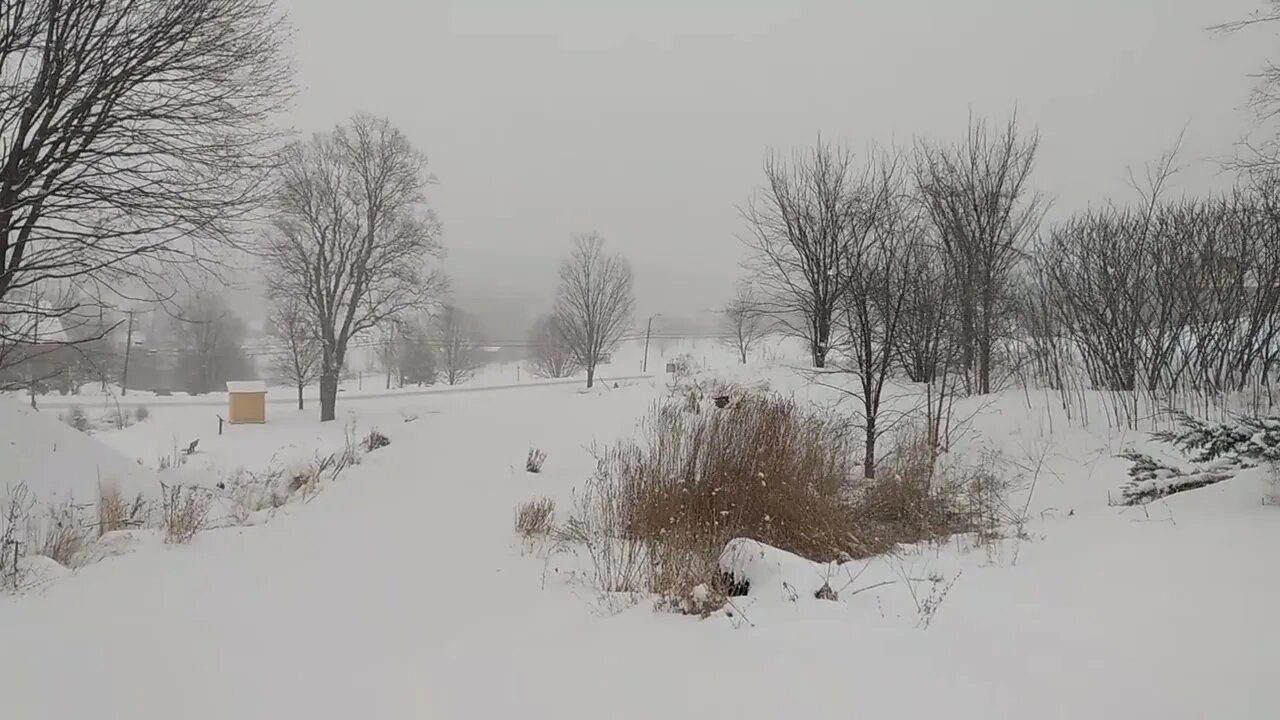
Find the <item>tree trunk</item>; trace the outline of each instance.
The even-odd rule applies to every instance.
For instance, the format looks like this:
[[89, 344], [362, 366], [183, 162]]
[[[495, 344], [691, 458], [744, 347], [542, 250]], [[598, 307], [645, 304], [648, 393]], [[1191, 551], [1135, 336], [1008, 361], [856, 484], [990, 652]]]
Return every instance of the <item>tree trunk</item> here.
[[336, 369], [322, 371], [320, 383], [321, 422], [336, 420], [336, 400], [338, 381], [338, 373]]
[[875, 479], [876, 460], [875, 449], [877, 435], [876, 421], [874, 415], [868, 413], [865, 431], [864, 470], [864, 476], [868, 479]]
[[304, 383], [298, 383], [297, 390], [298, 410], [304, 410], [304, 399], [303, 395], [304, 391]]
[[590, 389], [592, 388], [594, 383], [595, 367], [595, 363], [588, 363], [587, 370], [587, 388]]

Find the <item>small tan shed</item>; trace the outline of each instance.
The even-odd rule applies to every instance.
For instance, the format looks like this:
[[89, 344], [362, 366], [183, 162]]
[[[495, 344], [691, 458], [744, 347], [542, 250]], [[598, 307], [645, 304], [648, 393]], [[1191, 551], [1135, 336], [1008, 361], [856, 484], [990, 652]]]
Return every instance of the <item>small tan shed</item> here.
[[265, 423], [266, 385], [263, 381], [229, 381], [226, 383], [228, 394], [228, 424]]

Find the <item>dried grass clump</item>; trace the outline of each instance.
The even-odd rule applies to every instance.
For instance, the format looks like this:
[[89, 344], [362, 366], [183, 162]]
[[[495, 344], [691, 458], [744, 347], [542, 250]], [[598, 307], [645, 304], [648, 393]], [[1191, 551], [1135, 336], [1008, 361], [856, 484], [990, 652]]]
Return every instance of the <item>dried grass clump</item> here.
[[880, 480], [864, 480], [857, 436], [842, 416], [764, 391], [746, 391], [719, 410], [690, 412], [688, 395], [676, 394], [649, 415], [641, 442], [624, 442], [598, 453], [596, 474], [575, 496], [574, 510], [561, 537], [584, 548], [593, 568], [595, 588], [603, 594], [653, 593], [665, 608], [702, 616], [722, 606], [732, 587], [720, 571], [719, 558], [730, 539], [749, 538], [820, 563], [881, 554], [901, 545], [936, 540], [958, 533], [995, 531], [1005, 520], [1007, 488], [992, 461], [976, 468], [938, 472], [935, 451], [922, 438], [909, 437], [883, 466]]
[[89, 530], [81, 523], [79, 507], [69, 501], [49, 509], [40, 525], [34, 528], [30, 544], [37, 554], [47, 557], [68, 568], [75, 567], [76, 559], [85, 548], [89, 539]]
[[162, 483], [161, 489], [163, 521], [166, 543], [179, 544], [188, 542], [198, 533], [206, 527], [211, 503], [210, 493], [202, 488], [179, 485], [168, 486]]
[[973, 533], [985, 541], [997, 539], [1005, 527], [1018, 523], [1008, 501], [1011, 482], [1000, 470], [998, 456], [988, 453], [977, 465], [962, 467], [940, 467], [924, 432], [906, 435], [874, 481], [869, 481], [859, 493], [855, 504], [854, 519], [867, 550], [876, 554], [891, 551], [895, 546], [942, 540], [958, 534]]
[[518, 533], [526, 538], [550, 536], [554, 529], [555, 503], [553, 499], [544, 497], [525, 502], [517, 506], [515, 517], [515, 527]]
[[567, 527], [569, 538], [584, 542], [594, 566], [599, 587], [608, 592], [650, 591], [659, 594], [667, 606], [701, 613], [708, 611], [710, 599], [725, 596], [726, 584], [718, 570], [718, 559], [728, 540], [744, 536], [823, 562], [858, 552], [861, 546], [853, 532], [850, 484], [858, 468], [854, 450], [856, 443], [840, 417], [799, 407], [793, 400], [766, 393], [744, 395], [736, 404], [712, 413], [689, 413], [684, 397], [657, 408], [646, 423], [647, 439], [643, 444], [624, 443], [599, 454], [596, 475], [578, 496], [575, 514]]
[[526, 462], [526, 472], [536, 474], [541, 472], [547, 456], [545, 452], [536, 448], [530, 448], [527, 455]]
[[365, 438], [361, 444], [365, 452], [370, 452], [388, 446], [391, 442], [389, 438], [376, 429], [373, 429]]
[[101, 536], [109, 532], [142, 526], [146, 519], [146, 504], [140, 492], [132, 502], [126, 501], [115, 486], [109, 485], [104, 487], [100, 485], [98, 500], [96, 504], [97, 516], [97, 535]]

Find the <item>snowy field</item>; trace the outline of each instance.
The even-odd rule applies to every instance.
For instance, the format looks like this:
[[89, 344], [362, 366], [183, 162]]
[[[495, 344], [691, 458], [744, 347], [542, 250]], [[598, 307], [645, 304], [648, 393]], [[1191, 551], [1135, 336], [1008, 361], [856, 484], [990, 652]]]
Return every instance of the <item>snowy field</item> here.
[[[1125, 447], [1153, 450], [1145, 435], [1068, 422], [1052, 396], [1014, 391], [957, 408], [972, 424], [956, 454], [998, 450], [1024, 481], [1012, 504], [1026, 507], [1025, 537], [984, 545], [964, 541], [826, 568], [785, 559], [768, 569], [799, 592], [794, 600], [779, 582], [736, 600], [736, 612], [702, 619], [654, 611], [645, 601], [615, 613], [580, 578], [581, 558], [516, 536], [513, 508], [536, 495], [554, 497], [562, 517], [595, 465], [589, 448], [635, 434], [637, 422], [668, 389], [654, 356], [644, 379], [630, 348], [603, 375], [621, 378], [584, 393], [580, 385], [476, 379], [469, 392], [344, 393], [337, 422], [322, 425], [284, 402], [268, 407], [269, 424], [216, 430], [216, 407], [184, 398], [147, 398], [151, 417], [129, 428], [83, 435], [55, 421], [60, 403], [51, 398], [38, 414], [0, 398], [5, 483], [24, 481], [40, 496], [90, 499], [104, 478], [143, 493], [167, 476], [160, 459], [199, 437], [199, 450], [178, 470], [187, 478], [215, 478], [305, 463], [377, 428], [391, 440], [304, 501], [286, 504], [260, 522], [211, 528], [184, 545], [165, 545], [145, 531], [127, 532], [113, 556], [0, 597], [0, 717], [6, 718], [850, 718], [1279, 718], [1280, 508], [1261, 503], [1271, 488], [1263, 470], [1138, 509], [1108, 506], [1129, 465], [1113, 455]], [[695, 356], [743, 381], [761, 380], [817, 403], [833, 399], [779, 362], [740, 368], [708, 342]], [[838, 602], [814, 600], [805, 590], [825, 581], [843, 590]], [[523, 471], [530, 446], [548, 453], [543, 474]]]

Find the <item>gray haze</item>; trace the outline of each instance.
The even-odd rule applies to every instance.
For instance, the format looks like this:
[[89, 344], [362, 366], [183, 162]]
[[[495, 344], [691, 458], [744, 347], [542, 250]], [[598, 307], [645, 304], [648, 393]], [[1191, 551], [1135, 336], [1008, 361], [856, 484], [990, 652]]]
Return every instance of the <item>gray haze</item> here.
[[302, 90], [293, 122], [301, 131], [325, 130], [357, 109], [387, 115], [430, 155], [439, 183], [431, 198], [444, 223], [448, 270], [458, 303], [479, 313], [497, 339], [521, 338], [528, 323], [551, 303], [556, 270], [574, 232], [598, 231], [635, 266], [639, 321], [653, 312], [689, 317], [722, 305], [740, 272], [742, 224], [736, 210], [758, 182], [764, 151], [811, 142], [819, 132], [859, 148], [873, 141], [908, 146], [917, 135], [947, 140], [964, 132], [969, 111], [1001, 121], [1016, 106], [1022, 121], [1043, 133], [1034, 186], [1055, 199], [1054, 214], [1128, 192], [1126, 169], [1158, 158], [1186, 128], [1180, 189], [1194, 192], [1227, 181], [1210, 159], [1226, 156], [1252, 123], [1246, 104], [1251, 78], [1276, 44], [1269, 25], [1226, 36], [1205, 29], [1260, 9], [1263, 0], [850, 0], [839, 2], [692, 0], [475, 0], [470, 2], [286, 0], [297, 30], [296, 52]]

